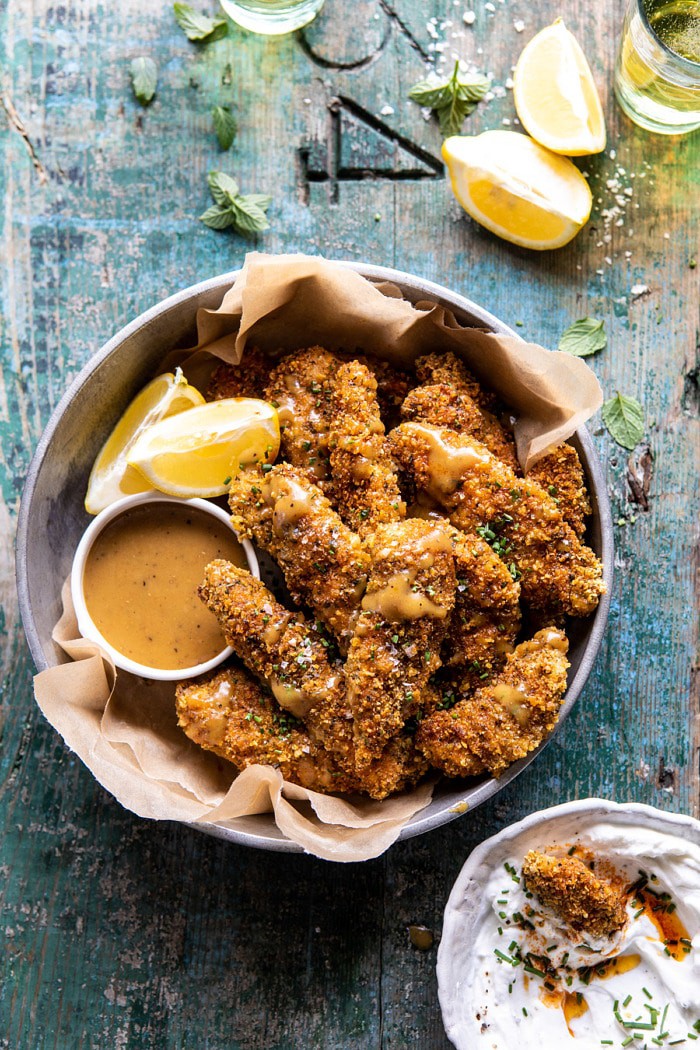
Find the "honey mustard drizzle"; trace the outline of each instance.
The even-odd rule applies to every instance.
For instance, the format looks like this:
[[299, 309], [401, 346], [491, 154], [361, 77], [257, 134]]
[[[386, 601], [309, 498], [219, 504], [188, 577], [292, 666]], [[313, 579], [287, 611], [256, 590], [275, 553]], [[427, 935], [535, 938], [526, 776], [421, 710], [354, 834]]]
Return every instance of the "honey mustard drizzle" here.
[[492, 458], [486, 450], [482, 453], [473, 447], [455, 447], [448, 444], [441, 435], [439, 429], [426, 424], [414, 423], [412, 427], [414, 433], [418, 433], [426, 440], [428, 447], [429, 494], [439, 501], [453, 494], [471, 469], [487, 463]]
[[397, 622], [425, 617], [440, 619], [445, 618], [449, 609], [437, 604], [415, 584], [419, 570], [430, 568], [433, 563], [435, 553], [451, 551], [451, 541], [444, 529], [436, 527], [425, 534], [415, 546], [415, 564], [393, 574], [382, 586], [367, 592], [362, 600], [362, 611], [380, 613], [388, 622]]

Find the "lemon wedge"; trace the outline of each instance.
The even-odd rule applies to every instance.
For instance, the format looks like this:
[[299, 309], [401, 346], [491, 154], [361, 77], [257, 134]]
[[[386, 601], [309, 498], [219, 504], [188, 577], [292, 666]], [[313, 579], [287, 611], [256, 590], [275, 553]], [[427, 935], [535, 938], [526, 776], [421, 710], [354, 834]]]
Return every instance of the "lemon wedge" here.
[[128, 464], [142, 474], [149, 485], [168, 494], [186, 498], [219, 496], [227, 492], [232, 478], [241, 468], [256, 463], [272, 463], [278, 454], [280, 439], [279, 423], [276, 409], [270, 403], [250, 398], [230, 398], [206, 403], [187, 412], [158, 422], [143, 432], [129, 452]]
[[85, 506], [88, 513], [95, 515], [112, 503], [128, 495], [145, 491], [151, 487], [140, 474], [127, 464], [127, 456], [130, 450], [144, 430], [158, 421], [204, 403], [204, 398], [196, 388], [188, 383], [179, 367], [175, 373], [165, 373], [156, 377], [136, 395], [120, 418], [101, 449], [94, 463], [88, 483]]
[[515, 244], [537, 250], [558, 248], [569, 242], [588, 220], [592, 205], [592, 196], [588, 183], [570, 160], [545, 149], [528, 136], [514, 132], [494, 130], [475, 136], [452, 136], [443, 143], [442, 154], [447, 166], [453, 191], [459, 202], [469, 215], [492, 232]]
[[534, 139], [552, 151], [570, 156], [579, 156], [601, 152], [606, 146], [605, 122], [600, 101], [590, 68], [581, 47], [560, 18], [540, 32], [524, 48], [518, 60], [513, 77], [514, 102], [521, 123]]

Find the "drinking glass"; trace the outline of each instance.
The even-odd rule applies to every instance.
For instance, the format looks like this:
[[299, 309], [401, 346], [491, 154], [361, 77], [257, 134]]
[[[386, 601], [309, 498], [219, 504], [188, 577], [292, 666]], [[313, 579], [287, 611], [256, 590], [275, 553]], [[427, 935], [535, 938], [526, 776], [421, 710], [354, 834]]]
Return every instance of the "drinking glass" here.
[[640, 127], [660, 134], [682, 134], [700, 128], [700, 0], [629, 0], [615, 71], [615, 93], [622, 110]]
[[324, 4], [324, 0], [220, 0], [221, 6], [229, 17], [240, 26], [255, 33], [270, 35], [282, 35], [298, 29], [313, 20]]

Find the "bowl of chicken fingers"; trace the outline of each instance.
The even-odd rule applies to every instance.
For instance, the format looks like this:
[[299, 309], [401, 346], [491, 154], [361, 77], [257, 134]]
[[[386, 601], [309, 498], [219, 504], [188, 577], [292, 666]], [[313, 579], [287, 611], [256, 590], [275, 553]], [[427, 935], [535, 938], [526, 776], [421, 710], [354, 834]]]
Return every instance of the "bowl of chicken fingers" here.
[[[525, 475], [516, 452], [512, 406], [453, 351], [426, 352], [404, 366], [378, 355], [359, 338], [356, 347], [288, 344], [273, 351], [250, 342], [240, 362], [215, 364], [202, 391], [206, 399], [259, 398], [276, 407], [282, 442], [276, 461], [252, 464], [232, 475], [227, 501], [234, 530], [257, 548], [262, 578], [220, 559], [206, 566], [199, 597], [218, 620], [234, 659], [208, 676], [178, 683], [173, 703], [181, 732], [239, 772], [251, 765], [273, 765], [287, 782], [318, 792], [381, 802], [433, 777], [432, 799], [400, 830], [402, 840], [436, 828], [490, 798], [529, 764], [569, 713], [593, 666], [606, 623], [612, 570], [612, 527], [603, 474], [586, 426], [542, 455]], [[130, 397], [155, 375], [171, 349], [191, 343], [198, 309], [215, 310], [240, 274], [230, 273], [182, 291], [138, 318], [92, 358], [59, 405], [37, 449], [23, 498], [18, 541], [18, 581], [24, 626], [39, 670], [59, 663], [51, 632], [60, 612], [61, 586], [87, 519], [83, 507], [84, 487], [101, 442]], [[383, 267], [342, 264], [375, 284], [390, 282], [409, 303], [435, 302], [451, 312], [459, 325], [517, 339], [509, 327], [465, 297], [420, 278]], [[193, 825], [225, 839], [267, 849], [300, 850], [275, 825], [269, 813], [248, 816], [243, 823]]]

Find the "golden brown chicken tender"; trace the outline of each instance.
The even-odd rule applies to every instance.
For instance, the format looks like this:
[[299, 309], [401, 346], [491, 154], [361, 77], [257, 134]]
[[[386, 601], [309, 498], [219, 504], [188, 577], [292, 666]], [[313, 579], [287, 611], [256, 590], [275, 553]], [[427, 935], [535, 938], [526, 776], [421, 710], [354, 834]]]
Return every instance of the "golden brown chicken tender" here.
[[229, 761], [240, 771], [254, 764], [270, 765], [279, 768], [284, 779], [309, 789], [325, 793], [355, 791], [356, 787], [355, 777], [344, 772], [329, 752], [315, 742], [302, 722], [285, 712], [247, 672], [237, 668], [229, 668], [202, 679], [180, 683], [176, 690], [176, 707], [179, 725], [193, 742]]
[[371, 574], [345, 667], [349, 701], [353, 712], [357, 767], [360, 771], [382, 752], [387, 743], [419, 708], [430, 674], [440, 666], [439, 650], [454, 603], [455, 577], [450, 537], [440, 523], [411, 519], [380, 526], [367, 543], [372, 560]]
[[407, 421], [418, 421], [449, 428], [458, 432], [468, 434], [486, 446], [493, 455], [509, 465], [514, 472], [521, 473], [516, 453], [514, 434], [501, 425], [497, 418], [479, 406], [466, 389], [445, 384], [435, 384], [418, 387], [409, 393], [403, 404], [401, 411], [402, 418]]
[[622, 891], [596, 875], [576, 856], [555, 857], [532, 849], [523, 858], [522, 872], [526, 889], [537, 897], [541, 903], [576, 931], [596, 938], [609, 937], [624, 927], [627, 921], [626, 900]]
[[592, 512], [589, 495], [586, 488], [583, 468], [577, 452], [569, 443], [562, 443], [537, 462], [527, 474], [527, 480], [538, 483], [557, 503], [564, 519], [578, 536], [583, 536], [586, 528], [586, 519]]
[[322, 622], [326, 624], [345, 650], [351, 636], [369, 573], [370, 557], [362, 548], [359, 537], [348, 529], [323, 493], [304, 471], [283, 463], [271, 469], [248, 470], [238, 475], [231, 484], [229, 499], [234, 527], [240, 536], [249, 538], [274, 557], [281, 568], [293, 599], [310, 607]]
[[253, 346], [246, 349], [241, 363], [237, 365], [222, 363], [217, 366], [211, 377], [206, 393], [206, 401], [240, 397], [264, 399], [264, 392], [273, 362], [262, 350]]
[[227, 641], [236, 654], [259, 679], [268, 685], [281, 707], [303, 720], [315, 740], [323, 744], [346, 768], [354, 768], [352, 717], [346, 697], [346, 688], [342, 666], [329, 663], [327, 640], [314, 624], [309, 624], [301, 613], [291, 613], [282, 606], [262, 582], [252, 577], [248, 572], [222, 560], [215, 560], [206, 567], [204, 581], [199, 590], [201, 598], [217, 618]]
[[264, 396], [278, 409], [281, 434], [281, 454], [294, 466], [310, 470], [317, 481], [328, 477], [328, 431], [331, 423], [330, 398], [335, 373], [341, 360], [328, 350], [315, 346], [285, 355], [270, 373]]
[[229, 761], [240, 771], [253, 764], [270, 765], [280, 770], [284, 780], [321, 793], [364, 793], [378, 801], [416, 783], [427, 770], [427, 761], [415, 748], [412, 738], [406, 735], [395, 738], [380, 757], [360, 777], [344, 769], [329, 751], [313, 739], [303, 723], [284, 711], [259, 683], [242, 670], [231, 667], [202, 679], [180, 683], [176, 690], [176, 707], [179, 725], [193, 742]]
[[466, 532], [475, 532], [485, 538], [520, 579], [523, 599], [534, 608], [547, 608], [553, 615], [585, 616], [594, 610], [604, 589], [601, 564], [591, 549], [584, 545], [565, 521], [557, 504], [538, 484], [516, 476], [508, 466], [490, 454], [487, 448], [467, 435], [421, 423], [405, 423], [394, 429], [388, 437], [392, 454], [413, 484], [445, 508], [452, 524]]
[[350, 361], [340, 366], [336, 374], [330, 400], [332, 421], [328, 436], [328, 443], [333, 496], [343, 521], [363, 539], [373, 532], [379, 524], [399, 520], [405, 517], [406, 508], [400, 493], [396, 471], [388, 453], [377, 398], [377, 383], [369, 368], [356, 361]]
[[531, 640], [520, 644], [508, 657], [504, 669], [491, 681], [468, 698], [461, 700], [450, 710], [436, 711], [420, 722], [415, 743], [433, 765], [445, 771], [448, 776], [471, 776], [484, 767], [498, 778], [512, 762], [526, 755], [539, 745], [556, 722], [567, 684], [567, 640], [563, 632], [553, 629], [539, 631]]
[[479, 686], [504, 664], [507, 654], [511, 652], [520, 627], [521, 617], [519, 604], [520, 586], [506, 565], [483, 539], [474, 534], [467, 534], [448, 525], [453, 547], [457, 584], [455, 604], [442, 649], [443, 662], [452, 669], [461, 672], [459, 678], [461, 690], [466, 692]]

